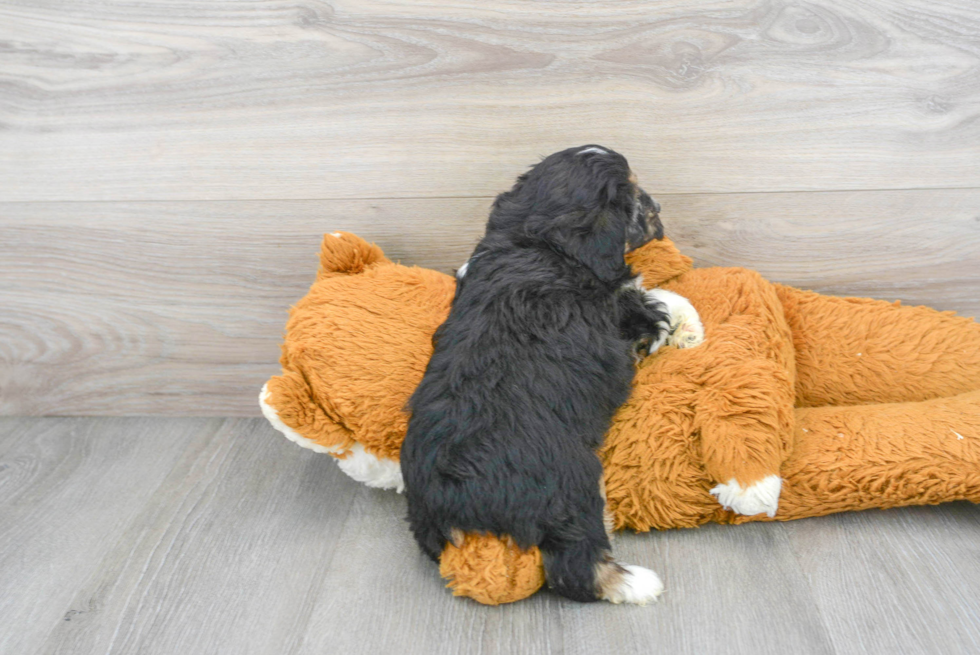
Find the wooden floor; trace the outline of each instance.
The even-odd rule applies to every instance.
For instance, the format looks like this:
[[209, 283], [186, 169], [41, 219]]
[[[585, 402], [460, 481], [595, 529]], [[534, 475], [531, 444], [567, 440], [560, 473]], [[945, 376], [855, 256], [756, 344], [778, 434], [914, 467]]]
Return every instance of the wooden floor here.
[[840, 515], [781, 524], [752, 524], [619, 536], [613, 547], [624, 560], [651, 566], [665, 578], [667, 590], [660, 603], [645, 607], [576, 604], [546, 592], [514, 605], [490, 608], [448, 594], [431, 563], [423, 559], [407, 532], [404, 497], [364, 487], [343, 475], [329, 456], [308, 452], [283, 439], [262, 419], [146, 418], [0, 418], [0, 653], [15, 655], [80, 653], [135, 654], [215, 653], [288, 655], [301, 654], [616, 653], [728, 654], [975, 653], [980, 650], [980, 509], [967, 503]]

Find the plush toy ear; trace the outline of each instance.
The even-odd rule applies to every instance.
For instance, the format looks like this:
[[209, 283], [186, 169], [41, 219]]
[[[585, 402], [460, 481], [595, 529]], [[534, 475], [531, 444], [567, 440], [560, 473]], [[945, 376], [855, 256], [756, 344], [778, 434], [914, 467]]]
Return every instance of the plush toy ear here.
[[324, 236], [321, 247], [320, 258], [320, 264], [316, 279], [320, 280], [338, 274], [357, 274], [363, 272], [366, 267], [378, 263], [389, 263], [382, 250], [378, 247], [353, 234], [344, 232], [335, 232]]
[[627, 254], [625, 259], [632, 267], [635, 272], [643, 276], [644, 286], [650, 288], [659, 286], [669, 280], [679, 276], [692, 269], [692, 259], [680, 253], [673, 242], [665, 236], [662, 240], [654, 240]]

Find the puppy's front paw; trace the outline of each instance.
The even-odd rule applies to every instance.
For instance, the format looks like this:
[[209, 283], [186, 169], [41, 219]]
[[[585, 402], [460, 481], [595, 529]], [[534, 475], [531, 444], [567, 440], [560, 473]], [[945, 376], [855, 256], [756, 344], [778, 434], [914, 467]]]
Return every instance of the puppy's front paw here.
[[778, 502], [781, 489], [781, 478], [776, 475], [770, 475], [755, 483], [743, 488], [733, 477], [728, 483], [716, 485], [710, 492], [722, 506], [739, 514], [749, 516], [764, 513], [770, 518], [774, 517], [778, 508]]
[[697, 311], [687, 299], [673, 292], [663, 289], [653, 289], [645, 292], [647, 299], [661, 304], [666, 307], [670, 323], [666, 343], [677, 348], [690, 348], [700, 345], [704, 340], [704, 329]]

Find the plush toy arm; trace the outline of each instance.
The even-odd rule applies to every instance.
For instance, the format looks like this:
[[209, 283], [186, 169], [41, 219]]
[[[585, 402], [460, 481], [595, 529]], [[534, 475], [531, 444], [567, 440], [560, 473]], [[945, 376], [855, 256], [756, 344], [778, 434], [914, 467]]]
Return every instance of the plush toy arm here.
[[259, 400], [261, 410], [269, 422], [285, 436], [298, 445], [320, 453], [328, 453], [337, 456], [350, 449], [355, 443], [349, 430], [326, 415], [321, 407], [314, 401], [306, 380], [303, 376], [295, 371], [284, 371], [282, 375], [273, 377], [263, 386]]
[[785, 369], [770, 360], [749, 360], [713, 369], [708, 376], [706, 388], [698, 404], [698, 418], [696, 427], [700, 429], [703, 463], [710, 478], [718, 483], [711, 491], [721, 505], [743, 515], [753, 515], [765, 512], [770, 517], [775, 516], [781, 487], [780, 468], [791, 447], [789, 440], [793, 430], [793, 405], [792, 386]]
[[757, 273], [743, 269], [697, 269], [666, 285], [668, 289], [687, 297], [697, 307], [706, 328], [705, 343], [687, 352], [683, 359], [685, 376], [698, 385], [694, 428], [700, 432], [701, 457], [706, 474], [716, 485], [710, 490], [720, 503], [740, 514], [776, 514], [781, 483], [779, 473], [792, 443], [794, 365], [790, 332], [783, 315], [783, 308], [772, 286]]

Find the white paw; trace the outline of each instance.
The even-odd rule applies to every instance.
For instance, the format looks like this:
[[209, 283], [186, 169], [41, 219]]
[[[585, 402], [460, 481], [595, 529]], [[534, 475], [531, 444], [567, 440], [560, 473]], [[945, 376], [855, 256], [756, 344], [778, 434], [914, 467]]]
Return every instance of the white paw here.
[[652, 601], [656, 601], [664, 589], [663, 583], [654, 571], [635, 565], [621, 565], [625, 572], [620, 582], [614, 587], [604, 592], [602, 598], [615, 604], [626, 603], [644, 605]]
[[660, 303], [666, 306], [670, 319], [669, 333], [666, 338], [666, 344], [679, 348], [690, 348], [701, 344], [704, 340], [704, 330], [698, 313], [691, 303], [685, 298], [673, 292], [663, 289], [653, 289], [645, 292], [647, 299]]
[[781, 489], [781, 478], [776, 475], [770, 475], [744, 489], [733, 477], [728, 483], [716, 485], [710, 492], [722, 506], [739, 514], [749, 516], [765, 512], [769, 518], [775, 517], [778, 507], [778, 502]]

